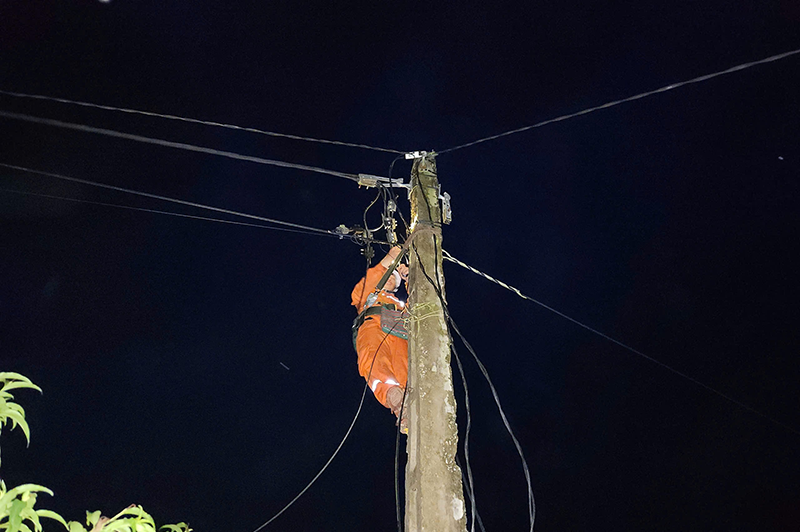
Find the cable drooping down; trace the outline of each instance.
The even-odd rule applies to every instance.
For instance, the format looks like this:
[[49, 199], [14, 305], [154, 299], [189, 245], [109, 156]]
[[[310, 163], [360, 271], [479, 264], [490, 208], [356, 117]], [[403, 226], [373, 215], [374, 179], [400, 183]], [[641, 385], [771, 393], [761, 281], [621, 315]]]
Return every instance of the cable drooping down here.
[[[321, 469], [301, 491], [285, 506], [276, 514], [254, 530], [252, 532], [258, 532], [267, 526], [276, 519], [297, 501], [316, 481], [323, 473], [334, 459], [342, 447], [349, 436], [359, 416], [363, 406], [370, 379], [378, 353], [380, 348], [394, 329], [401, 322], [397, 321], [389, 331], [385, 333], [373, 355], [369, 371], [366, 377], [366, 381], [364, 386], [356, 413], [343, 438], [331, 456]], [[367, 272], [370, 266], [370, 257], [365, 252], [366, 263], [366, 267], [360, 300], [363, 299], [364, 293], [366, 289], [366, 282]], [[367, 212], [374, 202], [374, 200], [366, 209], [363, 216], [366, 224], [366, 216]], [[398, 527], [400, 527], [400, 519], [398, 515]]]
[[[415, 246], [412, 245], [418, 259], [421, 271], [435, 291], [439, 299], [445, 318], [457, 333], [474, 358], [489, 386], [504, 425], [514, 444], [521, 461], [527, 489], [529, 521], [530, 527], [528, 532], [533, 532], [535, 520], [536, 508], [529, 468], [521, 446], [510, 425], [501, 404], [495, 387], [485, 367], [481, 362], [473, 348], [467, 341], [455, 324], [449, 311], [440, 282], [441, 274], [438, 270], [438, 261], [434, 261], [435, 271], [435, 282], [426, 272]], [[472, 523], [473, 532], [477, 515], [477, 511], [474, 493], [474, 486], [470, 485], [469, 490], [473, 516]], [[467, 434], [465, 441], [465, 457], [469, 480], [471, 481], [472, 475], [468, 452]], [[426, 194], [422, 193], [428, 213], [428, 219], [433, 221], [432, 209]], [[434, 244], [437, 248], [437, 235], [433, 232]], [[453, 350], [460, 367], [460, 360], [453, 346]], [[454, 344], [448, 329], [451, 348]], [[440, 210], [439, 224], [441, 227], [442, 221]], [[470, 415], [468, 411], [468, 420]]]
[[[448, 306], [438, 285], [426, 272], [420, 260], [422, 273], [433, 287], [439, 298], [447, 320], [459, 336], [472, 355], [487, 382], [488, 383], [505, 428], [509, 434], [521, 460], [527, 487], [529, 520], [530, 527], [528, 532], [533, 532], [535, 520], [536, 509], [529, 468], [521, 446], [510, 425], [500, 402], [498, 393], [485, 367], [480, 360], [477, 354], [457, 327], [450, 314]], [[477, 512], [477, 509], [473, 508], [473, 528]], [[474, 499], [474, 490], [471, 489], [472, 495]], [[468, 472], [471, 467], [467, 464]], [[416, 248], [414, 250], [416, 254]]]

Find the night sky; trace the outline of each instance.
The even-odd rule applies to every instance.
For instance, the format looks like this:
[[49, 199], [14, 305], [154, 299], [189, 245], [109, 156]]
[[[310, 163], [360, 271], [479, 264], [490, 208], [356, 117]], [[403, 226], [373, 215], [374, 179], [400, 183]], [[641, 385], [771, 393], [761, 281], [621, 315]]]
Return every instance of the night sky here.
[[[453, 224], [444, 228], [443, 247], [456, 257], [775, 420], [755, 414], [451, 263], [444, 264], [450, 312], [487, 367], [530, 465], [540, 531], [800, 531], [800, 358], [797, 302], [800, 297], [800, 55], [442, 155], [437, 159], [440, 181], [453, 200]], [[2, 432], [2, 476], [9, 486], [33, 481], [57, 492], [38, 503], [74, 520], [97, 508], [109, 516], [131, 503], [142, 504], [160, 524], [187, 520], [196, 531], [250, 532], [281, 509], [319, 470], [339, 443], [356, 411], [363, 387], [351, 341], [350, 291], [365, 269], [359, 247], [347, 240], [245, 227], [29, 195], [40, 194], [204, 216], [209, 212], [0, 167], [0, 370], [24, 373], [45, 392], [18, 392], [33, 432], [28, 450], [20, 431]], [[64, 1], [24, 2], [0, 1], [0, 90], [59, 97], [401, 150], [439, 150], [800, 47], [800, 5], [794, 0], [480, 2], [423, 3]], [[262, 165], [0, 118], [0, 162], [326, 229], [357, 224], [375, 192], [338, 177]], [[304, 496], [266, 531], [394, 531], [394, 418], [369, 395], [357, 424], [337, 459]], [[344, 172], [387, 175], [393, 153], [272, 138], [251, 133], [0, 95], [0, 109]], [[479, 513], [488, 531], [527, 530], [525, 481], [517, 455], [477, 367], [462, 347], [474, 418], [470, 444]], [[394, 177], [409, 177], [409, 161], [395, 164]]]

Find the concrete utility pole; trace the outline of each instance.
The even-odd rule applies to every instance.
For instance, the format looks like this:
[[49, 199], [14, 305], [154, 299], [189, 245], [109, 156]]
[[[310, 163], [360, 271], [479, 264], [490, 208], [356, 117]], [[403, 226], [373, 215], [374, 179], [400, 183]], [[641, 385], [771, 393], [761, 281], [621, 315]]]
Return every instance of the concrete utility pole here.
[[409, 430], [407, 446], [408, 456], [406, 475], [406, 509], [405, 524], [407, 532], [464, 532], [466, 528], [466, 514], [462, 488], [460, 468], [455, 463], [457, 448], [456, 404], [454, 396], [450, 363], [450, 343], [441, 303], [435, 289], [426, 277], [425, 273], [439, 285], [444, 296], [444, 283], [442, 270], [441, 233], [438, 183], [435, 159], [431, 154], [415, 160], [412, 170], [411, 214], [412, 228], [416, 233], [410, 250], [409, 295], [410, 318], [409, 335], [409, 374], [407, 403]]

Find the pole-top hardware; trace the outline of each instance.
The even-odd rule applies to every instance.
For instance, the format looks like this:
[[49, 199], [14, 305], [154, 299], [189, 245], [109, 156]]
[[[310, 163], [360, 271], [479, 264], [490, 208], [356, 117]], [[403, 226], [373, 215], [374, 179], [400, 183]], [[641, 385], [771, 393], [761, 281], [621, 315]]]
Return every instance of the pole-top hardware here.
[[358, 174], [358, 185], [367, 187], [369, 188], [378, 186], [380, 184], [395, 187], [408, 187], [408, 185], [404, 185], [401, 178], [390, 178], [365, 174]]
[[404, 154], [406, 160], [407, 159], [419, 159], [424, 157], [429, 153], [425, 151], [414, 151], [412, 152], [408, 152]]

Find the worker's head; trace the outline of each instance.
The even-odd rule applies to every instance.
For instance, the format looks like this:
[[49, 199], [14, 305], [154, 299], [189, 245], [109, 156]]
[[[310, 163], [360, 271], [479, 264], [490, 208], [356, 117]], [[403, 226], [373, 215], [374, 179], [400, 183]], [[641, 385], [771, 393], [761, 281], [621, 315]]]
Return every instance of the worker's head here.
[[390, 292], [396, 292], [400, 286], [401, 282], [401, 276], [396, 269], [392, 274], [387, 280], [384, 286], [384, 290]]

